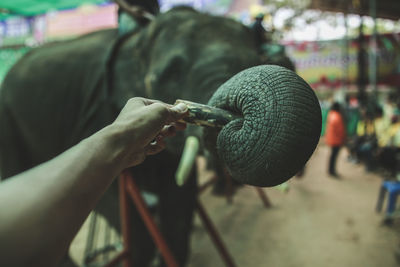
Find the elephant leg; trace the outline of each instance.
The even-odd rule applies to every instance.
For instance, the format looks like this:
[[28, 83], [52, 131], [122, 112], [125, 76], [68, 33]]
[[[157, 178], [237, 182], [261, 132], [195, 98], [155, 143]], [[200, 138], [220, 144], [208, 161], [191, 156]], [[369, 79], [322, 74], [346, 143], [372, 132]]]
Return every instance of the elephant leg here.
[[212, 163], [207, 165], [209, 166], [208, 167], [213, 169], [217, 175], [217, 179], [213, 187], [212, 193], [217, 196], [225, 196], [227, 197], [229, 201], [238, 188], [243, 185], [243, 184], [233, 179], [229, 175], [224, 167], [223, 163], [218, 159], [214, 157], [208, 159], [212, 161]]
[[[182, 187], [178, 187], [176, 184], [175, 179], [164, 179], [167, 181], [160, 195], [160, 206], [159, 208], [160, 224], [161, 231], [165, 239], [178, 263], [179, 266], [184, 266], [186, 263], [188, 258], [190, 245], [190, 237], [193, 221], [193, 217], [197, 196], [197, 189], [196, 168], [194, 167], [188, 182]], [[162, 266], [166, 266], [164, 262]]]
[[15, 118], [12, 114], [11, 110], [8, 109], [5, 104], [0, 101], [0, 145], [1, 149], [0, 158], [0, 180], [10, 177], [19, 173], [32, 167], [32, 161], [29, 154], [27, 150], [27, 145], [16, 122]]
[[[155, 247], [151, 238], [144, 224], [142, 219], [136, 209], [130, 198], [128, 201], [130, 210], [130, 218], [131, 226], [130, 224], [132, 251], [131, 249], [132, 260], [136, 266], [148, 266], [154, 257]], [[119, 197], [119, 191], [118, 182], [116, 179], [99, 202], [95, 210], [104, 216], [111, 227], [115, 228], [120, 234], [121, 232]]]
[[111, 185], [102, 197], [96, 206], [95, 211], [104, 216], [108, 223], [110, 227], [116, 229], [119, 233], [121, 232], [120, 219], [119, 196], [118, 180], [116, 179]]
[[131, 236], [132, 248], [131, 252], [132, 258], [134, 265], [139, 266], [150, 266], [151, 261], [154, 259], [155, 251], [155, 246], [153, 241], [142, 219], [133, 203], [130, 203], [131, 217], [130, 216], [131, 228]]

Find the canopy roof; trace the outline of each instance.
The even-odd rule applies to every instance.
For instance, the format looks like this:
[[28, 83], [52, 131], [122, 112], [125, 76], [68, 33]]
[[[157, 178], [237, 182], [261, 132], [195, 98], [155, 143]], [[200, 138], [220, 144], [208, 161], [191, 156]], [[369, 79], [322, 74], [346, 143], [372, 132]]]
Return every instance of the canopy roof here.
[[[339, 12], [352, 14], [367, 15], [372, 16], [370, 8], [371, 0], [356, 0], [352, 1], [346, 0], [312, 0], [310, 8], [313, 9], [319, 9], [325, 11]], [[400, 19], [400, 0], [375, 0], [376, 10], [376, 16], [379, 18], [384, 18], [389, 19], [396, 20]]]
[[[80, 5], [90, 3], [95, 4], [99, 4], [107, 2], [111, 0], [0, 0], [0, 9], [7, 10], [13, 15], [33, 16], [45, 13], [51, 10], [58, 10], [75, 8]], [[356, 0], [352, 1], [346, 0], [311, 0], [311, 4], [309, 8], [335, 12], [351, 13], [363, 15], [371, 15], [370, 6], [371, 0]], [[376, 0], [377, 17], [397, 20], [400, 19], [400, 0]], [[8, 15], [0, 12], [0, 18], [7, 16]]]
[[[74, 8], [83, 4], [99, 4], [109, 2], [105, 0], [0, 0], [0, 9], [2, 9], [3, 13], [0, 18], [9, 15], [33, 16], [45, 13], [51, 10], [56, 10], [69, 9]], [[3, 12], [6, 11], [7, 13]]]

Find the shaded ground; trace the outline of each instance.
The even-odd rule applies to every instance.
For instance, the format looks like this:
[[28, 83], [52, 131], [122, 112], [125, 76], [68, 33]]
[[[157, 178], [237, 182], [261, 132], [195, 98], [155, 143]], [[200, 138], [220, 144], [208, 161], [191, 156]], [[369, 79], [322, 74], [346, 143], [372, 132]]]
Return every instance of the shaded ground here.
[[[224, 241], [234, 258], [237, 265], [249, 267], [270, 266], [276, 267], [307, 266], [313, 267], [348, 266], [356, 267], [397, 266], [393, 253], [399, 244], [400, 223], [396, 222], [393, 227], [381, 226], [382, 214], [376, 214], [374, 210], [381, 178], [374, 174], [365, 173], [362, 165], [355, 165], [346, 161], [347, 154], [344, 149], [340, 152], [338, 163], [338, 172], [342, 175], [340, 180], [328, 177], [326, 173], [329, 148], [320, 146], [309, 163], [303, 178], [290, 180], [290, 191], [286, 194], [272, 188], [264, 189], [273, 204], [272, 209], [265, 209], [254, 188], [246, 186], [240, 189], [234, 197], [233, 204], [228, 204], [224, 198], [213, 196], [209, 190], [201, 195], [201, 200], [219, 231]], [[196, 218], [192, 240], [192, 252], [189, 267], [225, 266], [198, 218]], [[71, 249], [76, 260], [81, 261], [81, 257], [85, 233], [81, 232], [77, 237]]]

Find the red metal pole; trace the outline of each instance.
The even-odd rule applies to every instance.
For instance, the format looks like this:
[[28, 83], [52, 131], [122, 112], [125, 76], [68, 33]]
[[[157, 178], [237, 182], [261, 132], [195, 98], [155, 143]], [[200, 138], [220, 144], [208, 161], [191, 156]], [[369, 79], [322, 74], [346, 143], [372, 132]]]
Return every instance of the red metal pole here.
[[232, 204], [233, 200], [232, 195], [233, 197], [233, 186], [232, 177], [229, 173], [226, 167], [223, 168], [224, 178], [226, 183], [225, 192], [228, 204]]
[[205, 210], [199, 200], [197, 200], [197, 207], [198, 213], [213, 242], [226, 265], [226, 266], [230, 267], [234, 267], [235, 265], [231, 256], [225, 247], [216, 229], [212, 223], [209, 217], [206, 213]]
[[126, 175], [130, 177], [126, 181], [126, 188], [144, 222], [155, 243], [164, 259], [168, 267], [179, 267], [176, 261], [157, 226], [154, 221], [150, 213], [134, 180], [129, 174]]
[[206, 182], [200, 186], [199, 186], [198, 190], [198, 194], [202, 193], [204, 191], [211, 185], [216, 182], [218, 178], [217, 176], [214, 176], [211, 178]]
[[125, 258], [131, 257], [129, 255], [130, 252], [125, 249], [118, 254], [109, 262], [104, 266], [107, 267], [111, 267], [115, 266], [119, 263]]
[[130, 252], [131, 250], [131, 245], [130, 216], [127, 189], [127, 182], [129, 178], [129, 174], [127, 170], [120, 174], [119, 185], [119, 196], [120, 206], [121, 226], [123, 242], [124, 251], [119, 255], [122, 256], [118, 258], [118, 261], [122, 259], [123, 267], [129, 267], [133, 266], [132, 264], [132, 260]]
[[258, 194], [263, 202], [263, 203], [266, 208], [270, 208], [271, 207], [271, 203], [268, 197], [264, 191], [260, 188], [259, 187], [255, 187], [256, 190]]

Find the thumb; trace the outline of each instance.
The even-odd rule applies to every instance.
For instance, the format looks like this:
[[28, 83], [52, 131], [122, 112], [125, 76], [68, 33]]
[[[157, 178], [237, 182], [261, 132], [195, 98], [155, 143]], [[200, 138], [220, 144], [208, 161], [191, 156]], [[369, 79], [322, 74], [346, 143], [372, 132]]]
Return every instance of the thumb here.
[[179, 120], [187, 116], [188, 114], [188, 109], [187, 105], [183, 103], [180, 103], [174, 106], [169, 109], [170, 111], [171, 119], [170, 117], [171, 122]]

